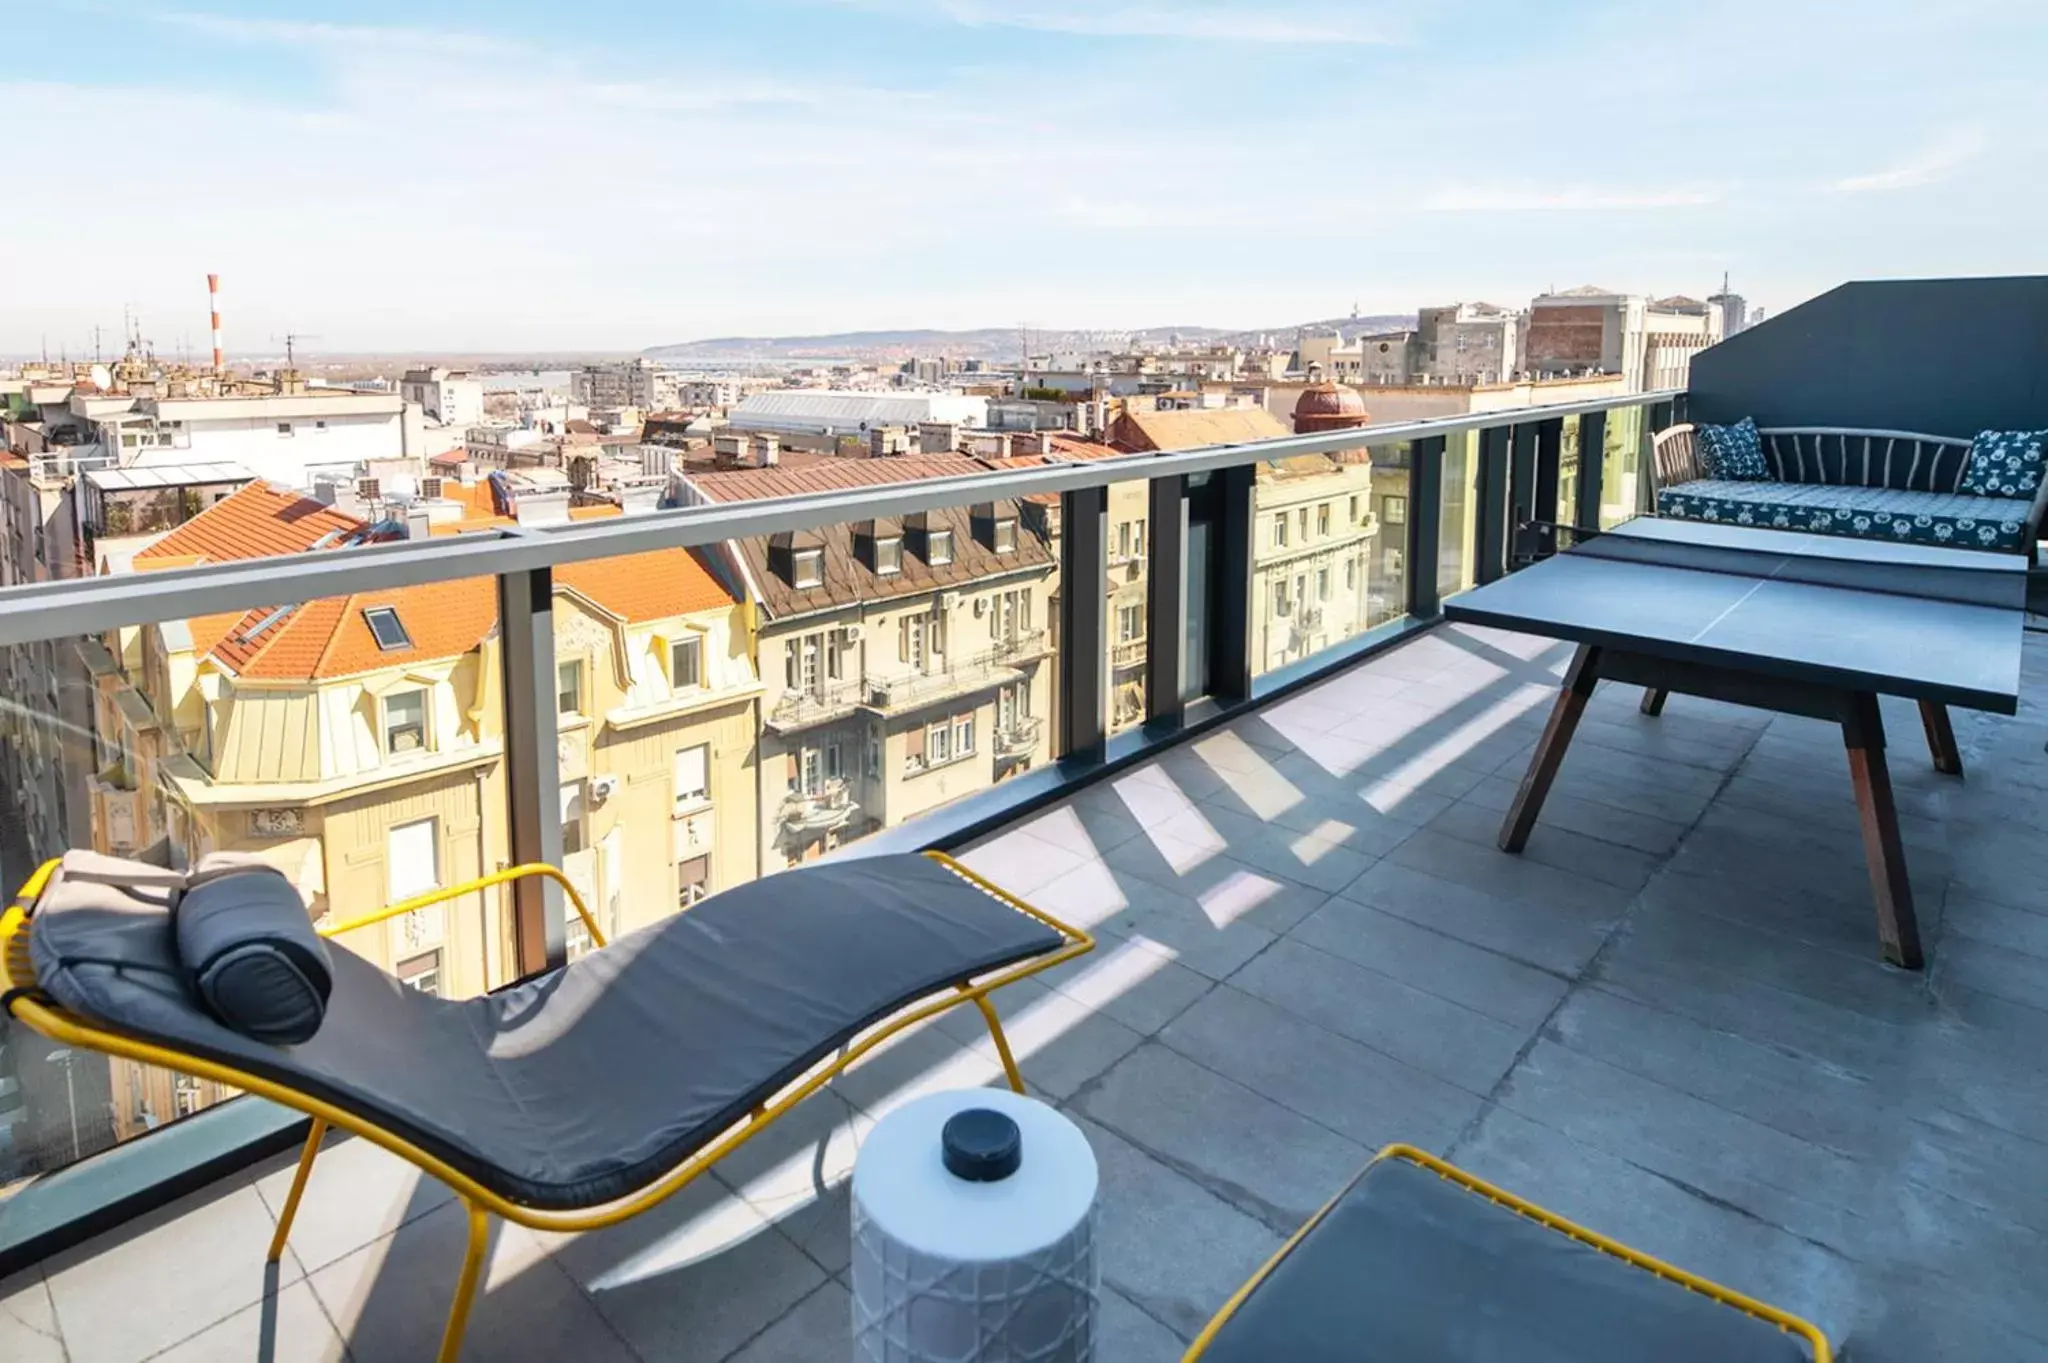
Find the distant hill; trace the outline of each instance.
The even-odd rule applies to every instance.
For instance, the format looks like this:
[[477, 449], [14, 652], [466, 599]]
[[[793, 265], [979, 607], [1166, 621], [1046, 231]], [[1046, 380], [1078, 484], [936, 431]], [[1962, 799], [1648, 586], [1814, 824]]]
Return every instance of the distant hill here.
[[[954, 359], [975, 358], [1014, 365], [1026, 338], [1018, 327], [952, 330], [928, 329], [882, 330], [787, 336], [717, 337], [652, 347], [642, 353], [651, 359], [671, 363], [796, 363], [844, 360], [871, 362], [899, 361], [918, 356], [941, 356]], [[1217, 341], [1249, 345], [1265, 334], [1286, 345], [1300, 327], [1336, 327], [1347, 332], [1392, 330], [1415, 325], [1413, 314], [1361, 316], [1243, 330], [1188, 325], [1139, 328], [1127, 333], [1135, 346], [1162, 345], [1177, 336], [1182, 342]], [[1032, 353], [1103, 348], [1106, 331], [1032, 328], [1027, 335]]]

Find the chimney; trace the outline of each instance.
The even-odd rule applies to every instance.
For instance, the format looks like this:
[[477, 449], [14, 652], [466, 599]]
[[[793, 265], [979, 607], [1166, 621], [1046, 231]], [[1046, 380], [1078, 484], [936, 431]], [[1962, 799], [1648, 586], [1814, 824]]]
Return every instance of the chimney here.
[[715, 461], [721, 467], [735, 467], [745, 463], [747, 457], [748, 439], [745, 433], [727, 430], [716, 433], [712, 442]]
[[212, 365], [215, 375], [224, 374], [224, 350], [219, 298], [219, 275], [210, 272], [207, 276], [209, 292], [212, 345]]
[[406, 508], [404, 519], [407, 540], [425, 540], [431, 537], [431, 513], [425, 505], [415, 504]]
[[919, 422], [918, 431], [920, 452], [926, 454], [941, 454], [954, 452], [958, 446], [960, 431], [958, 423], [938, 421]]
[[753, 466], [762, 468], [775, 467], [779, 462], [779, 438], [775, 433], [755, 433], [751, 438], [750, 445], [751, 461]]

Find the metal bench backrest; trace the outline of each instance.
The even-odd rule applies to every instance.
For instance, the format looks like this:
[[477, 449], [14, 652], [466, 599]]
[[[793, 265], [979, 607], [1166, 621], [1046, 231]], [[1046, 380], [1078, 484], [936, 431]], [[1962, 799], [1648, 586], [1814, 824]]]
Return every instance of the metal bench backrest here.
[[[1829, 427], [1777, 427], [1760, 429], [1764, 454], [1776, 481], [1841, 486], [1889, 487], [1901, 490], [1957, 493], [1968, 462], [1970, 440], [1911, 432]], [[1652, 441], [1658, 489], [1669, 488], [1708, 476], [1697, 454], [1694, 425], [1681, 424], [1657, 433]]]

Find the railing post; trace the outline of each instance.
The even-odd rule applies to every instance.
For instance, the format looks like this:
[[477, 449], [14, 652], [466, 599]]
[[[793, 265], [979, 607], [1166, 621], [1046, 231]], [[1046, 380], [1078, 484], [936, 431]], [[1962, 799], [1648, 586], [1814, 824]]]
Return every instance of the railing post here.
[[[501, 575], [497, 580], [503, 665], [502, 701], [511, 861], [515, 864], [538, 862], [560, 867], [563, 861], [551, 569], [546, 567]], [[559, 966], [566, 960], [565, 908], [559, 887], [549, 878], [526, 877], [512, 883], [516, 964], [522, 978]]]
[[[1535, 452], [1533, 464], [1532, 520], [1546, 522], [1561, 520], [1560, 487], [1564, 419], [1552, 418], [1537, 423]], [[1546, 558], [1556, 550], [1556, 532], [1552, 525], [1532, 528], [1527, 542], [1529, 556]]]
[[1439, 611], [1440, 546], [1443, 468], [1446, 445], [1446, 437], [1434, 436], [1411, 443], [1410, 480], [1407, 523], [1408, 607], [1410, 614], [1419, 618], [1433, 618]]
[[1145, 671], [1148, 721], [1178, 724], [1184, 715], [1187, 588], [1185, 551], [1188, 520], [1185, 477], [1179, 475], [1154, 479], [1149, 482], [1146, 626], [1147, 654]]
[[1509, 497], [1510, 505], [1507, 529], [1507, 567], [1512, 570], [1527, 560], [1527, 523], [1535, 517], [1538, 422], [1523, 422], [1512, 427], [1511, 442]]
[[1579, 462], [1575, 504], [1572, 517], [1574, 526], [1598, 530], [1604, 489], [1605, 440], [1606, 416], [1605, 412], [1593, 412], [1580, 417]]
[[1211, 653], [1209, 693], [1219, 700], [1243, 700], [1251, 697], [1254, 664], [1252, 639], [1256, 472], [1255, 465], [1240, 465], [1218, 471], [1214, 476], [1218, 501], [1213, 553], [1216, 560], [1216, 631]]
[[1482, 585], [1496, 580], [1505, 574], [1509, 526], [1508, 514], [1510, 459], [1510, 427], [1489, 427], [1480, 432], [1478, 455], [1478, 503], [1475, 528], [1475, 581]]
[[1639, 513], [1648, 515], [1656, 513], [1657, 477], [1654, 450], [1654, 435], [1674, 424], [1674, 405], [1669, 400], [1650, 404], [1646, 418], [1641, 422], [1638, 461]]
[[1061, 494], [1060, 653], [1058, 720], [1059, 756], [1100, 758], [1106, 733], [1107, 673], [1107, 487], [1090, 487]]

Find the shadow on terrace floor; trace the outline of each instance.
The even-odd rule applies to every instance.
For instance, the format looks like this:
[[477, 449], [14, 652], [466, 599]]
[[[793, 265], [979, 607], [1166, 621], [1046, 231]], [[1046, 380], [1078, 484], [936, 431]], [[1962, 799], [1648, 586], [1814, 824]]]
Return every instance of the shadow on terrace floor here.
[[[2028, 648], [2029, 704], [2017, 721], [1957, 715], [1969, 776], [1940, 778], [1922, 758], [1913, 710], [1888, 706], [1895, 782], [1931, 966], [1918, 977], [1881, 966], [1840, 740], [1827, 726], [1675, 698], [1661, 720], [1642, 718], [1627, 687], [1597, 695], [1525, 857], [1503, 856], [1492, 841], [1540, 726], [1566, 650], [1509, 634], [1442, 629], [1250, 716], [984, 842], [966, 860], [1014, 891], [1100, 932], [1098, 953], [1000, 998], [1028, 1081], [1085, 1125], [1104, 1167], [1104, 1360], [1169, 1363], [1220, 1301], [1379, 1144], [1411, 1140], [1623, 1240], [1816, 1319], [1856, 1363], [2036, 1357], [2048, 1352], [2044, 1047], [2048, 1040], [2048, 923], [2035, 888], [2048, 879], [2048, 720], [2038, 705], [2048, 648]], [[901, 1038], [656, 1215], [580, 1240], [501, 1230], [467, 1354], [474, 1359], [819, 1361], [845, 1355], [846, 1173], [863, 1131], [915, 1093], [996, 1079], [994, 1057], [971, 1011]], [[319, 1165], [277, 1290], [266, 1299], [259, 1260], [290, 1172], [282, 1160], [0, 1285], [0, 1357], [23, 1360], [430, 1358], [460, 1258], [463, 1219], [446, 1194], [360, 1142], [344, 1142]]]

